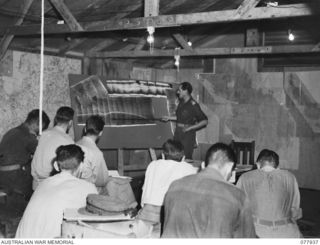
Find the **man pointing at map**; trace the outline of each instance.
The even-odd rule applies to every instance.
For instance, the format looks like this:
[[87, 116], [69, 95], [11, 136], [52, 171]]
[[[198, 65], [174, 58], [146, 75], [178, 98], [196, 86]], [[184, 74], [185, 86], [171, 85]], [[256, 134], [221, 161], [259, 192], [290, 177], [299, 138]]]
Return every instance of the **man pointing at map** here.
[[201, 109], [198, 103], [192, 98], [191, 94], [193, 90], [192, 85], [188, 82], [182, 82], [177, 91], [177, 95], [179, 100], [179, 104], [176, 110], [176, 116], [167, 116], [162, 119], [165, 121], [176, 121], [176, 129], [174, 135], [174, 139], [179, 141], [183, 144], [185, 151], [185, 155], [187, 159], [192, 159], [193, 151], [194, 147], [196, 143], [196, 131], [206, 127], [208, 123], [208, 119]]

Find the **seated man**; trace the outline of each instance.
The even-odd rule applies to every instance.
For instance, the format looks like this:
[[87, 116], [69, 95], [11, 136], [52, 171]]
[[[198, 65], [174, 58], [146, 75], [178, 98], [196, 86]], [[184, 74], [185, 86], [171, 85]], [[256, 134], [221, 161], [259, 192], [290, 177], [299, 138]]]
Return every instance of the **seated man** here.
[[260, 152], [260, 153], [257, 159], [257, 170], [251, 171], [244, 174], [240, 177], [237, 186], [243, 190], [250, 200], [256, 232], [259, 237], [264, 238], [297, 238], [301, 237], [296, 221], [297, 219], [301, 218], [302, 214], [300, 207], [300, 195], [297, 182], [293, 174], [287, 171], [279, 169], [279, 156], [273, 151], [265, 149]]
[[191, 175], [175, 181], [171, 185], [166, 195], [164, 203], [165, 213], [164, 229], [162, 237], [167, 238], [246, 238], [255, 237], [254, 227], [248, 201], [244, 192], [227, 182], [231, 175], [235, 160], [235, 155], [232, 149], [228, 146], [221, 143], [217, 143], [210, 147], [206, 154], [205, 161], [206, 168], [197, 174]]
[[85, 153], [85, 157], [84, 162], [79, 169], [75, 176], [86, 180], [95, 184], [97, 188], [99, 193], [103, 195], [115, 196], [125, 202], [130, 203], [135, 202], [137, 206], [135, 199], [134, 194], [130, 185], [130, 179], [126, 179], [116, 178], [109, 176], [107, 166], [102, 152], [96, 144], [103, 133], [103, 129], [105, 124], [103, 118], [97, 115], [93, 115], [88, 118], [86, 122], [83, 132], [83, 136], [77, 143], [82, 149]]
[[85, 153], [85, 158], [84, 163], [80, 170], [77, 177], [88, 180], [96, 185], [100, 190], [105, 187], [108, 181], [108, 170], [102, 151], [98, 148], [96, 144], [103, 133], [103, 129], [105, 124], [104, 120], [99, 116], [94, 115], [89, 117], [86, 122], [86, 124], [83, 130], [83, 136], [77, 143], [82, 149]]
[[86, 198], [89, 193], [97, 193], [95, 186], [91, 183], [77, 178], [73, 176], [74, 172], [76, 171], [84, 158], [84, 154], [80, 147], [76, 145], [66, 145], [64, 146], [60, 146], [56, 151], [56, 160], [54, 167], [61, 171], [60, 173], [46, 179], [41, 182], [39, 186], [35, 191], [27, 207], [19, 224], [16, 234], [16, 238], [52, 238], [61, 236], [61, 228], [63, 217], [63, 211], [68, 208], [79, 208], [86, 205]]
[[163, 144], [163, 148], [162, 159], [153, 161], [149, 164], [146, 171], [141, 202], [142, 209], [141, 209], [137, 218], [141, 220], [149, 222], [151, 224], [156, 224], [160, 222], [160, 211], [164, 201], [164, 197], [170, 185], [173, 181], [181, 178], [188, 175], [194, 174], [199, 170], [188, 163], [184, 162], [184, 149], [182, 144], [178, 141], [169, 139]]
[[[3, 137], [0, 143], [0, 185], [11, 191], [23, 194], [26, 199], [29, 199], [32, 193], [31, 160], [38, 144], [37, 137], [39, 133], [39, 110], [35, 109], [29, 113], [25, 121], [20, 125], [9, 130]], [[42, 130], [47, 129], [50, 122], [50, 119], [44, 111], [42, 113]]]
[[53, 169], [52, 162], [55, 156], [56, 149], [62, 145], [74, 144], [73, 140], [68, 134], [71, 127], [74, 114], [74, 110], [69, 107], [63, 106], [58, 109], [54, 121], [54, 127], [48, 130], [44, 131], [39, 140], [39, 143], [36, 149], [31, 165], [31, 173], [33, 177], [33, 190], [35, 190], [40, 182], [49, 177]]

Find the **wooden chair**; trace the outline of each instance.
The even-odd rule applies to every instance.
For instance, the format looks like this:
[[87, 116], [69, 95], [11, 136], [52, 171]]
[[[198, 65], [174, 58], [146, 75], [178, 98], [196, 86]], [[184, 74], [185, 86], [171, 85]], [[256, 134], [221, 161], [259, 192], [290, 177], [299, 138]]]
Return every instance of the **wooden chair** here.
[[237, 165], [254, 165], [255, 163], [254, 155], [255, 151], [255, 141], [247, 142], [235, 142], [233, 139], [230, 145], [233, 149], [235, 152], [237, 159]]

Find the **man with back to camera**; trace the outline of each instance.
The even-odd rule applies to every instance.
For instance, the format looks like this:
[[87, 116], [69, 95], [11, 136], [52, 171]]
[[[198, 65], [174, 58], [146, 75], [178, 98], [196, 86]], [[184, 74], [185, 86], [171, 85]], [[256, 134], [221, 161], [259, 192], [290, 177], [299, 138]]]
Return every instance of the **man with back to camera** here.
[[193, 151], [194, 147], [196, 143], [196, 131], [207, 126], [208, 122], [208, 119], [201, 109], [198, 103], [192, 98], [191, 94], [193, 90], [192, 85], [188, 82], [184, 82], [179, 85], [177, 92], [179, 103], [176, 112], [176, 116], [163, 118], [164, 121], [176, 121], [176, 127], [174, 135], [174, 139], [179, 141], [183, 144], [185, 153], [186, 159], [192, 159]]
[[86, 205], [86, 198], [88, 194], [97, 194], [97, 190], [93, 184], [75, 177], [74, 175], [84, 158], [84, 153], [79, 146], [72, 144], [68, 145], [60, 146], [57, 148], [54, 166], [59, 173], [42, 181], [34, 192], [19, 224], [15, 238], [55, 238], [61, 236], [61, 227], [63, 219], [63, 211], [68, 208], [77, 209]]
[[[29, 113], [24, 123], [23, 123], [17, 127], [10, 129], [3, 137], [0, 144], [0, 185], [8, 189], [10, 194], [11, 191], [16, 191], [24, 195], [24, 197], [28, 200], [32, 193], [32, 178], [30, 168], [30, 162], [38, 144], [37, 137], [39, 133], [39, 110], [35, 109], [30, 112]], [[50, 119], [44, 111], [42, 113], [42, 130], [47, 129], [50, 122]]]
[[162, 159], [156, 160], [151, 162], [148, 166], [145, 175], [145, 179], [143, 187], [143, 191], [141, 200], [141, 204], [142, 208], [139, 212], [137, 218], [144, 221], [151, 226], [160, 223], [160, 218], [161, 208], [163, 205], [164, 197], [171, 183], [176, 180], [189, 175], [197, 173], [197, 168], [193, 167], [191, 164], [184, 162], [184, 153], [183, 146], [180, 142], [175, 140], [169, 139], [163, 144], [162, 149]]
[[265, 149], [260, 152], [256, 162], [257, 168], [256, 170], [245, 173], [240, 177], [236, 185], [243, 190], [249, 198], [252, 210], [255, 227], [257, 235], [262, 238], [298, 238], [302, 237], [296, 222], [296, 220], [302, 217], [302, 212], [300, 208], [300, 195], [298, 185], [296, 179], [293, 174], [285, 170], [281, 170], [278, 168], [279, 164], [279, 155], [273, 151]]
[[197, 174], [191, 175], [175, 181], [170, 186], [164, 201], [165, 213], [164, 229], [162, 237], [167, 238], [255, 238], [255, 232], [249, 202], [244, 192], [231, 184], [227, 182], [231, 176], [232, 171], [234, 167], [235, 155], [232, 149], [228, 146], [222, 143], [216, 143], [209, 148], [206, 154], [205, 163], [206, 168], [202, 170]]
[[54, 121], [54, 127], [48, 130], [44, 131], [39, 140], [39, 143], [36, 149], [31, 165], [31, 171], [33, 178], [33, 190], [35, 190], [40, 182], [45, 179], [49, 177], [52, 170], [53, 170], [52, 161], [54, 158], [56, 149], [61, 145], [66, 145], [74, 143], [73, 139], [67, 134], [72, 126], [72, 122], [74, 114], [74, 110], [72, 108], [65, 106], [58, 108]]
[[102, 117], [98, 115], [91, 115], [86, 121], [85, 126], [83, 130], [83, 136], [77, 143], [82, 149], [85, 153], [85, 157], [84, 162], [81, 166], [77, 172], [75, 176], [86, 180], [95, 184], [100, 194], [105, 195], [111, 196], [115, 196], [121, 200], [126, 202], [131, 203], [135, 202], [137, 204], [130, 184], [131, 180], [130, 178], [120, 178], [109, 176], [108, 171], [107, 165], [105, 161], [103, 153], [96, 144], [102, 135], [105, 123]]
[[80, 178], [85, 179], [95, 184], [98, 189], [101, 189], [105, 187], [109, 179], [108, 170], [103, 154], [96, 144], [101, 136], [102, 136], [103, 130], [105, 123], [101, 116], [94, 115], [87, 118], [85, 126], [83, 132], [83, 136], [76, 144], [80, 146], [85, 153], [85, 158], [84, 163], [81, 167], [79, 173], [76, 175]]

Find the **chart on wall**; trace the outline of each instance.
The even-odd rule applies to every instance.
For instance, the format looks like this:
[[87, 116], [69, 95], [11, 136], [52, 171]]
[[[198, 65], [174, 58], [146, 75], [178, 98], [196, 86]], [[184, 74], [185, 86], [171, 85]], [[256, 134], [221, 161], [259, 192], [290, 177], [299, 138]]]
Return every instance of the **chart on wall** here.
[[77, 140], [81, 136], [82, 130], [87, 118], [93, 115], [99, 115], [104, 118], [106, 124], [104, 128], [103, 136], [99, 142], [99, 146], [103, 149], [126, 148], [139, 148], [160, 147], [165, 140], [172, 137], [172, 129], [170, 123], [165, 123], [160, 120], [163, 116], [168, 115], [168, 102], [166, 94], [171, 88], [170, 84], [163, 83], [133, 80], [110, 80], [97, 76], [69, 75], [71, 103], [75, 111], [75, 135]]

